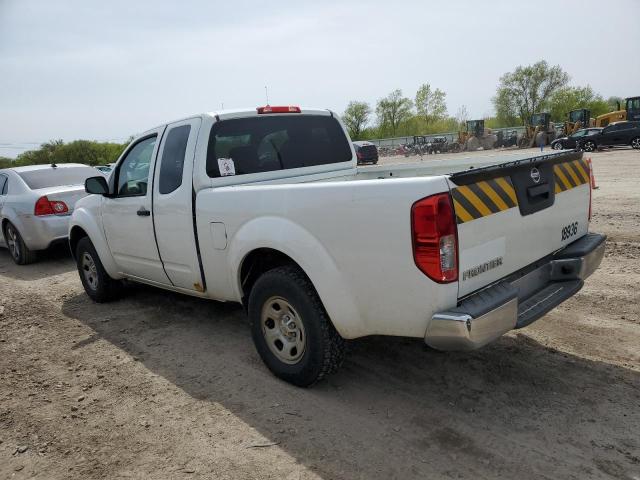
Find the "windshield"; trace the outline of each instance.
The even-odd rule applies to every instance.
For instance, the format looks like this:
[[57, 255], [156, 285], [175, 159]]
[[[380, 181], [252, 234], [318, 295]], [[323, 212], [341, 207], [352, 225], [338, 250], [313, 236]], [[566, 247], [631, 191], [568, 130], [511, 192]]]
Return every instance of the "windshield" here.
[[50, 167], [36, 170], [17, 172], [30, 189], [34, 190], [58, 186], [75, 185], [84, 185], [85, 180], [90, 177], [95, 176], [96, 172], [93, 168], [86, 166], [80, 166], [78, 167], [60, 167], [56, 168]]
[[573, 123], [580, 121], [580, 122], [584, 122], [584, 110], [578, 110], [570, 112], [569, 117], [570, 122], [575, 122]]
[[311, 115], [261, 115], [217, 122], [212, 128], [207, 153], [207, 173], [211, 177], [246, 174], [321, 165], [351, 161], [352, 153], [348, 140], [337, 120], [331, 116]]

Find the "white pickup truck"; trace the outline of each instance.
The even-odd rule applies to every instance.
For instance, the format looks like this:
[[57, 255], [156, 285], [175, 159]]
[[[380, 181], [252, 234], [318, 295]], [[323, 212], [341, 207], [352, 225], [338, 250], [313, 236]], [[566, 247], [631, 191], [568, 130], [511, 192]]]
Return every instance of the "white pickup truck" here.
[[212, 300], [240, 302], [248, 313], [256, 349], [272, 373], [294, 384], [306, 387], [340, 367], [347, 340], [369, 335], [417, 336], [441, 351], [479, 348], [513, 329], [525, 327], [577, 292], [599, 265], [604, 254], [605, 236], [588, 232], [591, 206], [590, 168], [580, 152], [568, 151], [533, 158], [497, 157], [449, 159], [395, 167], [356, 168], [356, 155], [342, 123], [332, 111], [268, 106], [255, 109], [202, 114], [154, 128], [134, 139], [119, 159], [108, 181], [102, 175], [88, 179], [85, 186], [89, 195], [77, 203], [70, 224], [70, 243], [86, 293], [98, 303], [114, 299], [125, 279]]

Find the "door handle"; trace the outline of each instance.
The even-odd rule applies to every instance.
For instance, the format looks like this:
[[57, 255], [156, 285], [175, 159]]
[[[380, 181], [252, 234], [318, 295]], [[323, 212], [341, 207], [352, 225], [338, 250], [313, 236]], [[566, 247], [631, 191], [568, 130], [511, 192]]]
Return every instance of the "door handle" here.
[[151, 212], [144, 207], [140, 207], [136, 212], [138, 216], [150, 216], [150, 214]]

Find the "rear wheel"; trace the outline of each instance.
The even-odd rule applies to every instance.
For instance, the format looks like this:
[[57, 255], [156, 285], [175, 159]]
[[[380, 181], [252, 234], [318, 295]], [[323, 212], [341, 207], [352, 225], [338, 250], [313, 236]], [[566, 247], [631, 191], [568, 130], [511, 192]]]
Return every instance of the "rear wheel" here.
[[587, 152], [592, 152], [596, 150], [596, 143], [591, 140], [586, 140], [582, 145], [582, 149]]
[[637, 138], [632, 139], [630, 143], [633, 149], [640, 149], [640, 137], [635, 137]]
[[11, 256], [14, 262], [19, 265], [24, 265], [32, 263], [36, 260], [36, 252], [29, 249], [26, 245], [22, 237], [16, 227], [12, 223], [7, 223], [4, 233], [5, 237], [5, 240]]
[[555, 150], [562, 150], [564, 148], [562, 144], [562, 142], [557, 142], [553, 144], [552, 148]]
[[76, 250], [76, 256], [77, 266], [81, 281], [88, 296], [93, 300], [99, 303], [107, 302], [117, 298], [120, 293], [122, 286], [120, 282], [111, 278], [105, 270], [95, 249], [92, 243], [88, 237], [84, 237], [78, 243]]
[[294, 266], [284, 266], [268, 271], [257, 280], [250, 293], [248, 308], [253, 340], [260, 356], [269, 369], [278, 377], [297, 386], [308, 387], [339, 368], [344, 358], [346, 343], [333, 326], [311, 282], [301, 270]]

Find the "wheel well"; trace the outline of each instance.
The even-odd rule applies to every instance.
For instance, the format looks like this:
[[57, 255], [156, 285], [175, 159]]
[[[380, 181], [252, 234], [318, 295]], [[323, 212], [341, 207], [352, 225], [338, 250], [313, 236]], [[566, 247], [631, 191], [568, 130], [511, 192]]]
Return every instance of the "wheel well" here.
[[89, 236], [82, 228], [78, 226], [74, 226], [71, 230], [69, 236], [69, 243], [72, 255], [75, 260], [76, 247], [79, 241], [83, 238]]
[[241, 286], [243, 294], [242, 303], [246, 308], [248, 298], [252, 288], [259, 277], [264, 273], [274, 268], [291, 264], [299, 266], [291, 257], [277, 250], [268, 248], [262, 248], [251, 251], [244, 259], [240, 270], [240, 276]]

